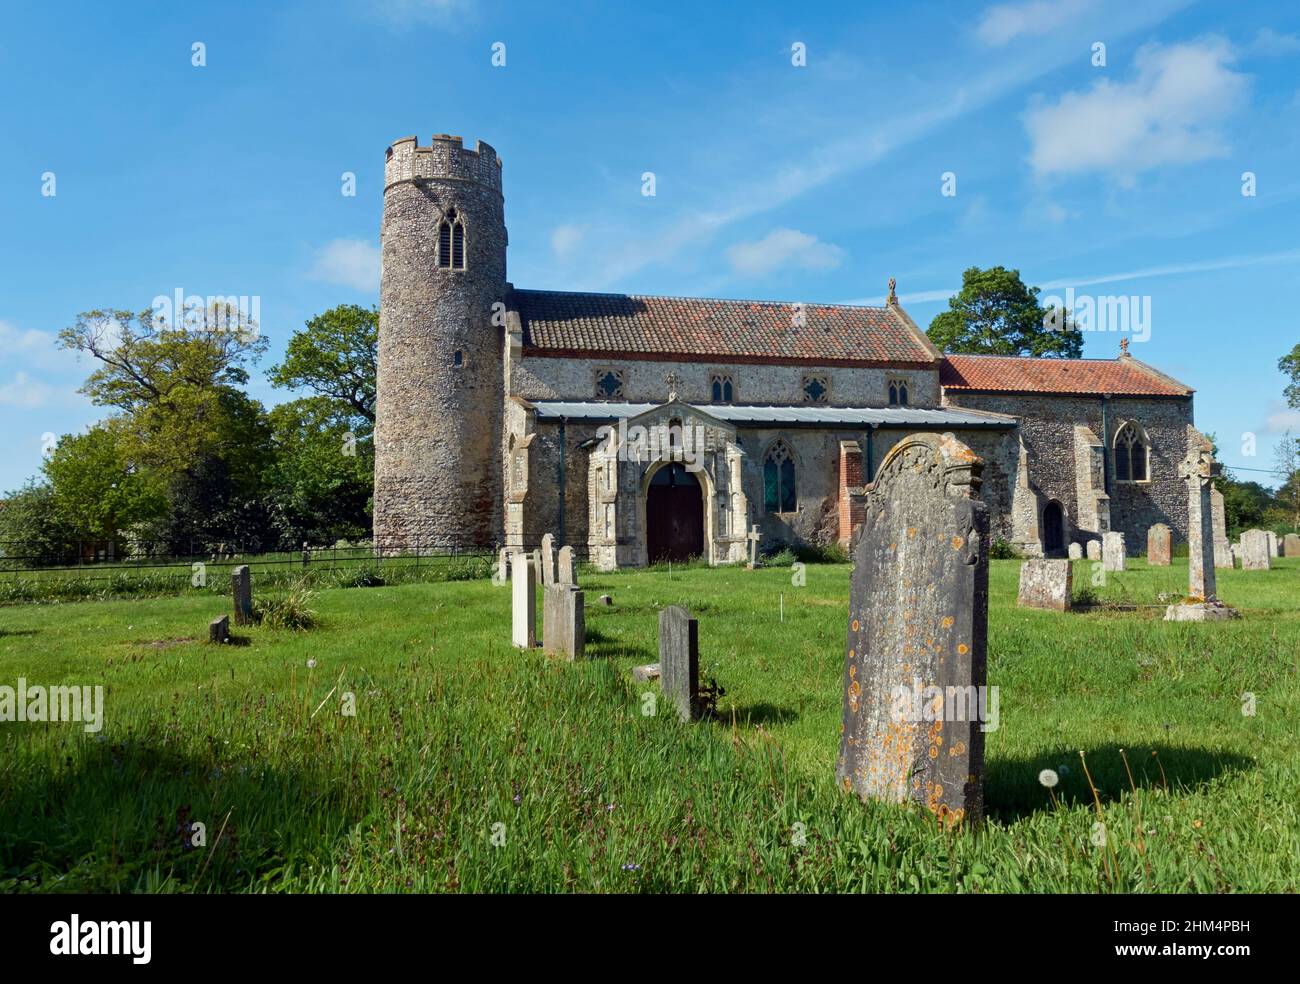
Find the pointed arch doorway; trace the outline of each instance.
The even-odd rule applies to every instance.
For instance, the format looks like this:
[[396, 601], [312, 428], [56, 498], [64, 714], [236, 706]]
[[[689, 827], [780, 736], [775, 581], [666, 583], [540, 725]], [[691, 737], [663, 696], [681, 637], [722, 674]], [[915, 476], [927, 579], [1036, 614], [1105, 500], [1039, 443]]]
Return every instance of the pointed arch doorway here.
[[651, 477], [646, 498], [646, 528], [648, 561], [652, 564], [668, 561], [681, 562], [704, 554], [704, 497], [699, 481], [682, 463], [674, 462], [661, 466]]

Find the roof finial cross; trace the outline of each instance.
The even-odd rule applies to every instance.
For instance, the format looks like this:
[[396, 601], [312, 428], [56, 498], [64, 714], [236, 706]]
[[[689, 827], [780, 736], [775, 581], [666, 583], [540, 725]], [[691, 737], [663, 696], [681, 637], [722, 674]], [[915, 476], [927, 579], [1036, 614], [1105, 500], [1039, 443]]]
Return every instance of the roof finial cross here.
[[1119, 344], [1122, 356], [1126, 355], [1128, 354], [1129, 340], [1126, 336], [1120, 339]]
[[888, 281], [888, 291], [887, 304], [898, 304], [898, 298], [896, 292], [896, 280], [894, 277], [890, 277]]

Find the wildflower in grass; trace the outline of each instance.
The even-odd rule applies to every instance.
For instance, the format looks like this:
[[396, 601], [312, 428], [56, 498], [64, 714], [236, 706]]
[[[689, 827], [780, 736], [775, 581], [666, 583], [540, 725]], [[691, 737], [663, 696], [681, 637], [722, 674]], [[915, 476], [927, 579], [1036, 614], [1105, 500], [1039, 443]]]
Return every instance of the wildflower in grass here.
[[606, 806], [607, 812], [612, 812], [615, 808], [616, 804], [611, 803]]
[[313, 657], [313, 659], [308, 659], [306, 664], [308, 669], [314, 669], [316, 665], [316, 661]]
[[1040, 784], [1049, 789], [1055, 787], [1059, 781], [1059, 777], [1056, 771], [1049, 769], [1044, 769], [1039, 773], [1038, 780]]
[[622, 864], [622, 870], [627, 871], [641, 871], [641, 865], [636, 863]]

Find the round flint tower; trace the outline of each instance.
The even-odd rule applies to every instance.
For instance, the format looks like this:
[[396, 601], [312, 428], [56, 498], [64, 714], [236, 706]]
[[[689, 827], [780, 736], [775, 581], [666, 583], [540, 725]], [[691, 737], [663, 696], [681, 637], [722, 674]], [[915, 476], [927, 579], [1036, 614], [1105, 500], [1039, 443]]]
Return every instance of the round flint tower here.
[[396, 141], [387, 151], [381, 243], [382, 258], [375, 441], [374, 530], [375, 544], [388, 549], [485, 546], [500, 539], [502, 504], [500, 441], [503, 406], [503, 328], [493, 324], [493, 305], [506, 299], [506, 244], [500, 162], [493, 148], [480, 140], [476, 150], [465, 150], [460, 137], [435, 134], [429, 147], [418, 147], [415, 136]]

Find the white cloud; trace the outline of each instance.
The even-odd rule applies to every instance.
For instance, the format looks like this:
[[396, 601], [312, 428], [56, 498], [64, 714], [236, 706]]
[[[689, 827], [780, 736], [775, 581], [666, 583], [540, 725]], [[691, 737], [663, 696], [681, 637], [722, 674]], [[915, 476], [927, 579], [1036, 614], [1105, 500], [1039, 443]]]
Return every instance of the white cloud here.
[[980, 39], [990, 45], [1002, 45], [1018, 37], [1042, 35], [1054, 30], [1072, 19], [1090, 5], [1085, 0], [1031, 0], [1027, 2], [998, 4], [986, 9], [982, 15], [976, 30]]
[[56, 338], [53, 334], [32, 329], [21, 329], [0, 319], [0, 352], [7, 363], [21, 362], [36, 369], [67, 370], [75, 365], [75, 356], [58, 347]]
[[1247, 55], [1265, 57], [1279, 57], [1300, 52], [1300, 37], [1294, 34], [1284, 34], [1265, 26], [1259, 30], [1254, 39], [1245, 46], [1244, 50]]
[[472, 0], [369, 0], [369, 8], [381, 20], [396, 28], [404, 28], [432, 24], [441, 25], [454, 21], [456, 17], [470, 14], [475, 6]]
[[809, 270], [829, 270], [839, 266], [845, 255], [840, 247], [819, 241], [815, 236], [792, 229], [778, 227], [763, 238], [752, 242], [736, 244], [727, 249], [726, 254], [732, 268], [736, 273], [747, 276], [761, 276], [783, 266]]
[[380, 281], [380, 264], [381, 258], [379, 248], [367, 240], [335, 239], [319, 250], [309, 274], [310, 279], [345, 286], [360, 291], [373, 292], [378, 290]]
[[1300, 436], [1300, 410], [1292, 409], [1282, 409], [1270, 413], [1266, 419], [1265, 432], [1272, 434], [1284, 434], [1289, 433], [1293, 436]]
[[1147, 46], [1137, 52], [1138, 77], [1125, 84], [1102, 78], [1087, 90], [1067, 93], [1056, 102], [1031, 106], [1026, 115], [1026, 128], [1032, 143], [1030, 162], [1038, 174], [1066, 174], [1094, 170], [1113, 171], [1126, 178], [1167, 163], [1186, 163], [1227, 154], [1228, 147], [1219, 125], [1244, 106], [1249, 80], [1229, 67], [1235, 56], [1225, 41], [1213, 38], [1169, 47]]
[[47, 404], [56, 393], [56, 389], [41, 381], [28, 376], [26, 372], [18, 371], [11, 383], [0, 383], [0, 406], [7, 406], [22, 409], [33, 409]]
[[552, 233], [551, 242], [552, 248], [558, 259], [568, 259], [575, 251], [583, 239], [584, 231], [579, 225], [558, 225]]

